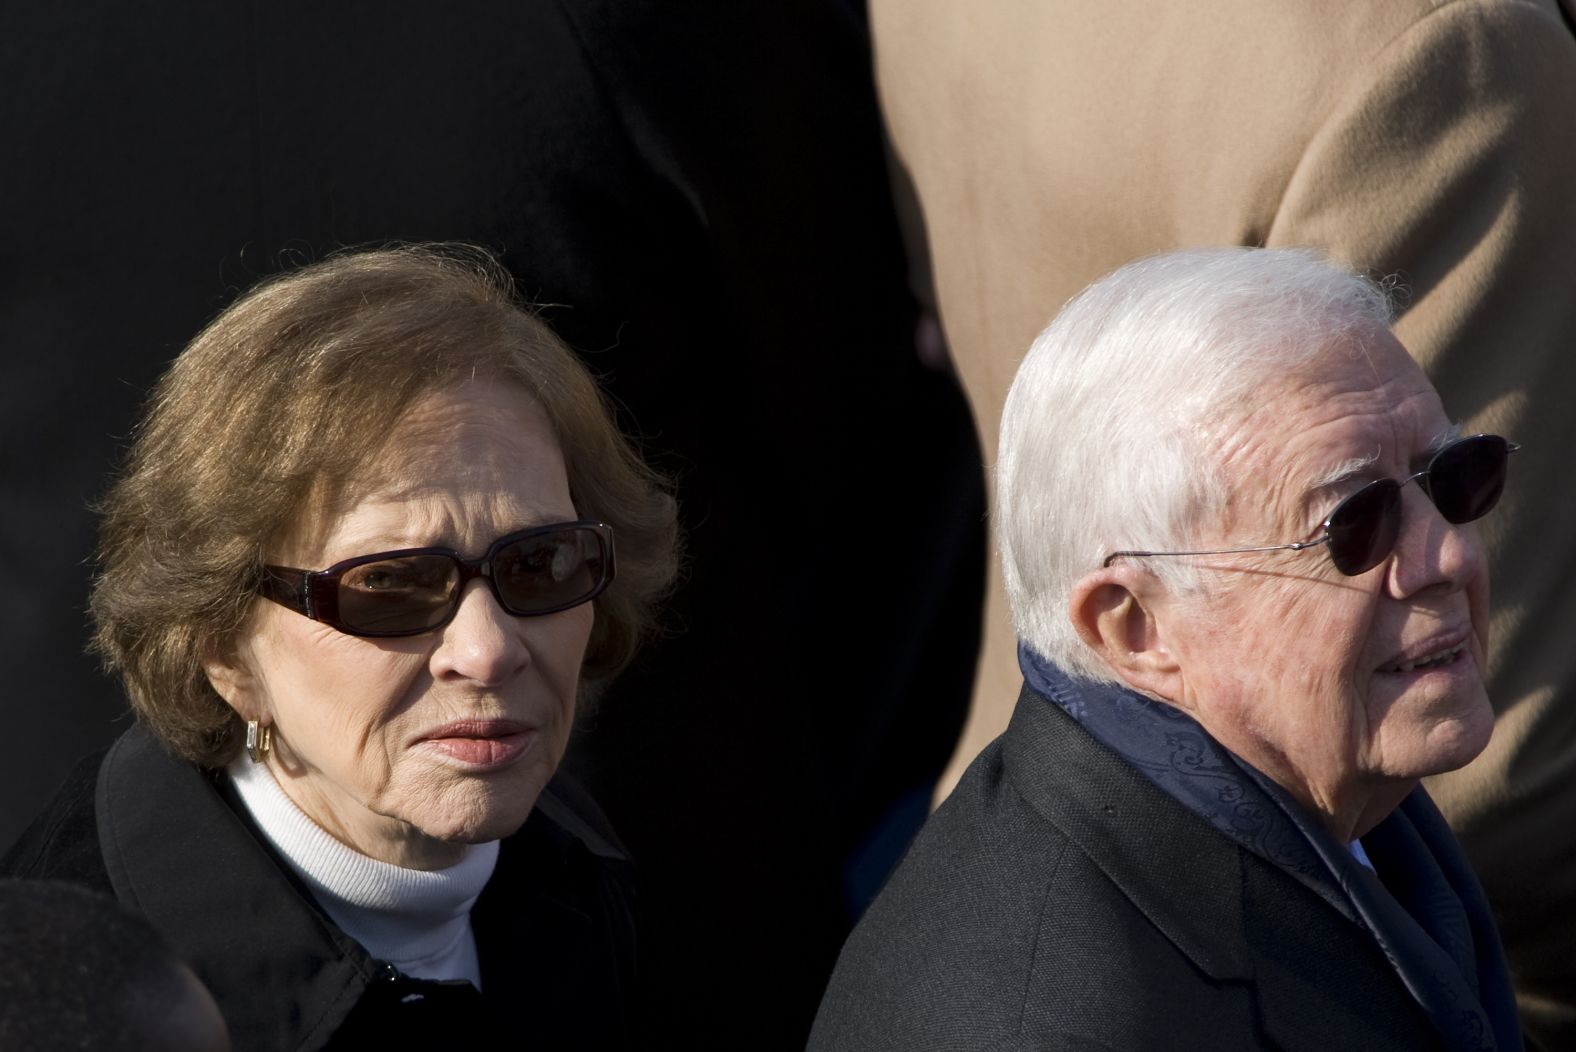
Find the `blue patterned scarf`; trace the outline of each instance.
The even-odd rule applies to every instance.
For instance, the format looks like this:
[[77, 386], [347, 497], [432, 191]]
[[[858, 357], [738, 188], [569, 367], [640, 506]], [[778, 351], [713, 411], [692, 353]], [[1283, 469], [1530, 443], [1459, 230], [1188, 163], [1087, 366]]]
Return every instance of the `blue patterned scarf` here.
[[1218, 744], [1186, 713], [1121, 687], [1077, 681], [1021, 643], [1018, 658], [1029, 687], [1058, 705], [1097, 740], [1117, 754], [1160, 789], [1251, 852], [1287, 872], [1370, 933], [1453, 1052], [1518, 1052], [1523, 1047], [1508, 975], [1495, 926], [1482, 891], [1441, 816], [1420, 786], [1361, 840], [1384, 883], [1363, 866], [1281, 787]]

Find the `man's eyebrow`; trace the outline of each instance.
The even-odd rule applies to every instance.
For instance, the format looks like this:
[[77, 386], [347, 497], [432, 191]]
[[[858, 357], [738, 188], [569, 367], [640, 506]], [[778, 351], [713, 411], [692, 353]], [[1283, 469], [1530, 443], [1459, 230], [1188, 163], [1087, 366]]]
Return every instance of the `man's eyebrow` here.
[[[1371, 454], [1350, 459], [1311, 479], [1305, 491], [1311, 495], [1325, 489], [1331, 488], [1368, 473], [1379, 458], [1381, 452], [1377, 450]], [[1432, 438], [1422, 459], [1426, 461], [1447, 445], [1461, 437], [1462, 427], [1460, 423], [1454, 423], [1439, 432]]]
[[1305, 492], [1311, 495], [1323, 490], [1331, 488], [1367, 473], [1379, 459], [1380, 451], [1376, 449], [1374, 453], [1364, 456], [1349, 459], [1336, 465], [1332, 468], [1309, 480]]
[[1428, 451], [1429, 458], [1436, 454], [1445, 446], [1461, 437], [1462, 425], [1457, 421], [1435, 435], [1430, 444]]

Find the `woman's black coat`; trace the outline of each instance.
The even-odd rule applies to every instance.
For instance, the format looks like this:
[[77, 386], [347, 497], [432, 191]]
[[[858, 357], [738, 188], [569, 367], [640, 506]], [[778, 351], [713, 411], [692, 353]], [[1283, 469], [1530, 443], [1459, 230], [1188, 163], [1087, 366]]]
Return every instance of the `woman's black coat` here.
[[496, 871], [471, 912], [485, 993], [466, 982], [436, 982], [408, 977], [371, 955], [330, 921], [253, 827], [225, 778], [168, 755], [140, 724], [108, 750], [79, 764], [52, 803], [0, 863], [4, 876], [71, 880], [110, 894], [145, 916], [208, 986], [223, 1011], [236, 1050], [457, 1046], [504, 1035], [529, 1047], [560, 1049], [618, 1047], [627, 1043], [635, 964], [632, 867], [593, 802], [563, 776], [548, 784], [525, 826], [502, 842]]

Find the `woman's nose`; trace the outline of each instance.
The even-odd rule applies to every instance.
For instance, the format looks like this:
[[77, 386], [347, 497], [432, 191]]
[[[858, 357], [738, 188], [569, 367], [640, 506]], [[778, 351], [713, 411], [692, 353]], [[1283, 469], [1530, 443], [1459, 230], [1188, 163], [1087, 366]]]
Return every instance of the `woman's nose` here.
[[442, 629], [440, 643], [432, 658], [432, 672], [436, 679], [468, 679], [481, 686], [497, 686], [510, 680], [531, 662], [531, 655], [524, 638], [519, 619], [503, 610], [485, 581], [477, 578], [464, 587], [454, 618]]

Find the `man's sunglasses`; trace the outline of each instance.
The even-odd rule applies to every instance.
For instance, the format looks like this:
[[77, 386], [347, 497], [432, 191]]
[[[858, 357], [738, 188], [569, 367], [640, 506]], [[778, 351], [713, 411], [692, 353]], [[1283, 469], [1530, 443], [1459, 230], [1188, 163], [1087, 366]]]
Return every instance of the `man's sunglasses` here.
[[495, 541], [480, 558], [468, 559], [451, 549], [436, 547], [405, 549], [353, 557], [318, 572], [268, 565], [259, 589], [263, 596], [347, 634], [369, 637], [394, 637], [423, 633], [445, 626], [456, 614], [465, 584], [477, 577], [484, 577], [500, 607], [515, 617], [554, 614], [594, 599], [613, 580], [615, 571], [612, 527], [589, 520], [536, 527], [512, 533]]
[[1469, 523], [1488, 513], [1498, 502], [1506, 481], [1508, 455], [1521, 447], [1499, 436], [1483, 434], [1453, 440], [1438, 451], [1425, 469], [1402, 480], [1382, 479], [1371, 482], [1340, 502], [1323, 523], [1321, 536], [1309, 541], [1241, 548], [1178, 552], [1116, 551], [1104, 558], [1103, 567], [1122, 557], [1196, 556], [1304, 549], [1326, 544], [1337, 571], [1352, 577], [1376, 567], [1392, 553], [1401, 528], [1402, 488], [1415, 480], [1445, 520], [1453, 524]]

